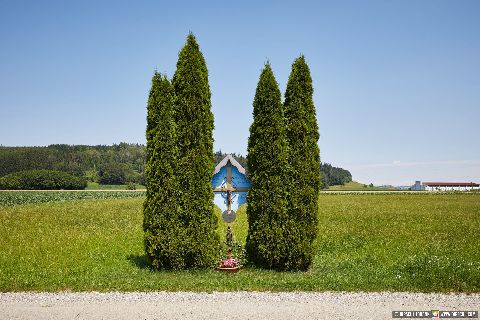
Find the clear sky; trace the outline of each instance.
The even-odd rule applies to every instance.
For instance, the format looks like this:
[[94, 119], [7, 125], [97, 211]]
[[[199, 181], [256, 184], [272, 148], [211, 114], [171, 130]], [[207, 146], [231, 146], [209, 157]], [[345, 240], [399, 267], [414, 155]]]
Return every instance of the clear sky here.
[[152, 75], [155, 69], [172, 77], [178, 54], [190, 30], [195, 34], [208, 65], [215, 125], [215, 150], [246, 154], [249, 127], [252, 121], [252, 102], [260, 72], [267, 59], [271, 64], [282, 92], [285, 88], [292, 62], [299, 54], [304, 54], [311, 69], [315, 92], [314, 98], [321, 137], [319, 143], [322, 161], [349, 169], [357, 181], [377, 184], [412, 185], [414, 180], [471, 181], [480, 182], [480, 144], [479, 140], [480, 96], [480, 0], [315, 1], [4, 1], [0, 1], [0, 144], [10, 146], [65, 144], [109, 144], [122, 142], [145, 143], [146, 103]]

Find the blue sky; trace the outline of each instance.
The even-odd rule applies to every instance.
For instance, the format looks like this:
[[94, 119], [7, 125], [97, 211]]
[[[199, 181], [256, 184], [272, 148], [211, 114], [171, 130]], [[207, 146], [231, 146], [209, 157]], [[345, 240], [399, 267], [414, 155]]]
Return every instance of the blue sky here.
[[167, 1], [0, 1], [0, 145], [109, 144], [121, 142], [145, 143], [146, 103], [153, 70], [173, 75], [178, 54], [190, 30], [195, 34], [207, 62], [212, 96], [212, 108], [215, 118], [215, 150], [245, 154], [249, 127], [252, 121], [252, 102], [260, 72], [265, 62], [270, 61], [280, 87], [284, 92], [293, 59], [304, 53], [311, 69], [315, 92], [314, 96], [321, 137], [319, 142], [322, 160], [350, 170], [357, 181], [379, 184], [413, 184], [414, 180], [480, 181], [479, 119], [480, 110], [480, 1], [381, 0], [377, 1], [223, 1], [181, 2]]

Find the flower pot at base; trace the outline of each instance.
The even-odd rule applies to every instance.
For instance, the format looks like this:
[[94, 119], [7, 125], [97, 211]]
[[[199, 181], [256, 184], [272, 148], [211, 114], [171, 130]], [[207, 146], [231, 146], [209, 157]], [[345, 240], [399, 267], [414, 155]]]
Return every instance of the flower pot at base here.
[[236, 260], [230, 257], [228, 258], [223, 260], [219, 262], [217, 269], [217, 270], [230, 273], [237, 272], [240, 268], [241, 267]]
[[236, 267], [218, 267], [217, 270], [228, 273], [232, 273], [239, 272], [237, 271], [241, 268], [238, 266]]

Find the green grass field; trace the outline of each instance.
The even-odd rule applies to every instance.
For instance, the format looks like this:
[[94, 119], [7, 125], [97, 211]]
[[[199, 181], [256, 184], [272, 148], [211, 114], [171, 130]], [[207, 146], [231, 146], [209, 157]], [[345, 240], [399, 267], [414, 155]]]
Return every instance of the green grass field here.
[[396, 189], [388, 189], [376, 187], [371, 187], [366, 184], [360, 183], [355, 181], [351, 181], [351, 182], [346, 183], [343, 185], [337, 185], [331, 186], [326, 189], [328, 191], [391, 191]]
[[[71, 200], [38, 204], [13, 205], [0, 207], [0, 291], [40, 290], [45, 291], [69, 290], [76, 291], [99, 290], [144, 291], [155, 290], [224, 291], [228, 290], [313, 291], [335, 290], [358, 291], [371, 291], [480, 292], [480, 286], [480, 194], [432, 194], [428, 193], [402, 194], [338, 194], [322, 193], [319, 198], [319, 235], [316, 242], [317, 252], [313, 265], [308, 272], [278, 272], [246, 267], [237, 274], [223, 274], [213, 270], [170, 271], [154, 272], [147, 267], [142, 244], [142, 198], [127, 198], [99, 200]], [[236, 239], [244, 243], [247, 229], [244, 206], [239, 211], [233, 229]], [[221, 222], [219, 232], [223, 236], [226, 226]]]

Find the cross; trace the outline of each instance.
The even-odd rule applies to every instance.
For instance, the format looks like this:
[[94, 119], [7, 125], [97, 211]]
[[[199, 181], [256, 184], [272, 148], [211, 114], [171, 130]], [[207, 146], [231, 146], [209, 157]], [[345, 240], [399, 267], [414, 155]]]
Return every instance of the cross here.
[[232, 238], [232, 232], [230, 223], [234, 221], [236, 217], [236, 213], [232, 208], [232, 203], [239, 206], [246, 202], [246, 193], [250, 188], [250, 183], [246, 177], [244, 168], [234, 159], [232, 155], [227, 155], [215, 168], [212, 180], [212, 186], [215, 197], [215, 203], [222, 209], [222, 218], [228, 224], [226, 238], [227, 244], [231, 244]]
[[251, 188], [247, 187], [243, 187], [235, 188], [232, 183], [232, 170], [233, 166], [230, 160], [229, 160], [226, 165], [227, 174], [226, 177], [226, 187], [218, 187], [213, 189], [214, 193], [227, 193], [227, 210], [229, 211], [231, 210], [232, 196], [232, 192], [246, 192]]

